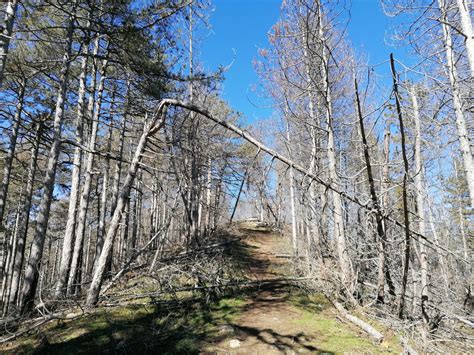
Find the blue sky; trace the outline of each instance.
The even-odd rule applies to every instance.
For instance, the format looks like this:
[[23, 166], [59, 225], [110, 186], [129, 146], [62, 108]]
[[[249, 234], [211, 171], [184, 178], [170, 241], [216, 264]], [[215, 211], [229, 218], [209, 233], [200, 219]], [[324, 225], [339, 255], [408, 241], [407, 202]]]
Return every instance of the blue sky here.
[[[279, 16], [281, 0], [214, 0], [215, 11], [211, 14], [210, 23], [212, 27], [210, 32], [201, 38], [201, 53], [198, 58], [207, 70], [214, 70], [220, 65], [227, 65], [234, 61], [232, 65], [225, 75], [226, 79], [223, 85], [223, 95], [233, 108], [243, 113], [247, 120], [251, 122], [270, 117], [272, 113], [271, 108], [262, 107], [265, 103], [257, 98], [251, 87], [259, 82], [251, 61], [257, 57], [257, 48], [267, 47], [267, 33], [272, 25], [276, 22]], [[349, 38], [357, 52], [363, 52], [371, 64], [376, 64], [387, 60], [390, 52], [395, 51], [396, 57], [404, 59], [401, 51], [386, 45], [385, 38], [389, 32], [392, 20], [384, 15], [378, 0], [352, 0], [351, 19], [348, 30]], [[381, 72], [387, 73], [388, 64], [384, 64], [386, 68], [380, 67]]]

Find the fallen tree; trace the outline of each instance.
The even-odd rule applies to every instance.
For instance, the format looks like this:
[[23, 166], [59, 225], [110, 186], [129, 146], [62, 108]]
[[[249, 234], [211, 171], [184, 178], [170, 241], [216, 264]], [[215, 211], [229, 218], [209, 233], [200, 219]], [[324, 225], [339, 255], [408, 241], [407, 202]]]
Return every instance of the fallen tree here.
[[[167, 109], [171, 106], [183, 108], [199, 114], [209, 119], [219, 125], [233, 132], [255, 146], [268, 154], [274, 159], [276, 159], [308, 177], [313, 181], [337, 193], [347, 200], [360, 206], [370, 212], [375, 211], [373, 206], [369, 203], [364, 203], [354, 196], [352, 196], [340, 190], [332, 184], [320, 178], [317, 174], [308, 172], [306, 168], [298, 164], [263, 144], [248, 133], [234, 125], [222, 119], [216, 118], [206, 110], [191, 104], [181, 101], [173, 99], [163, 99], [159, 104], [151, 120], [145, 120], [143, 131], [138, 143], [125, 180], [105, 238], [104, 243], [87, 295], [86, 306], [93, 307], [98, 301], [107, 263], [110, 257], [114, 239], [119, 227], [120, 221], [138, 169], [149, 138], [159, 131], [165, 124]], [[436, 249], [452, 255], [461, 261], [468, 263], [468, 261], [446, 248], [430, 240], [425, 236], [413, 230], [410, 230], [410, 236], [419, 242]], [[382, 218], [404, 229], [408, 228], [404, 224], [386, 215], [382, 215]]]

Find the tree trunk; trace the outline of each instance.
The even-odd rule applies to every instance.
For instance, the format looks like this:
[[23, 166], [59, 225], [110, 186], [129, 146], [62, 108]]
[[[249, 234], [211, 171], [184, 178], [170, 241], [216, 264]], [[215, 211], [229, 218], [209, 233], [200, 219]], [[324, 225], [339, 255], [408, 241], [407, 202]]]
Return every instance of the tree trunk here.
[[[426, 230], [425, 225], [426, 220], [423, 193], [424, 189], [423, 182], [423, 164], [421, 150], [421, 124], [417, 94], [414, 87], [411, 87], [409, 91], [413, 108], [413, 115], [415, 123], [415, 129], [416, 133], [415, 138], [415, 176], [416, 196], [416, 200], [418, 219], [418, 232], [424, 236]], [[428, 301], [428, 285], [427, 274], [428, 266], [426, 249], [423, 243], [419, 243], [421, 275], [421, 303], [422, 317], [426, 328], [428, 327], [429, 317], [426, 309], [426, 305]]]
[[[445, 49], [448, 73], [452, 91], [453, 104], [455, 112], [457, 129], [466, 177], [468, 185], [471, 205], [471, 207], [474, 207], [474, 165], [473, 158], [470, 146], [470, 140], [466, 120], [462, 108], [461, 98], [458, 85], [458, 77], [455, 63], [454, 52], [450, 28], [445, 23], [441, 23], [444, 37], [444, 45]], [[447, 23], [448, 21], [444, 0], [438, 0], [439, 7], [442, 15], [442, 20]]]
[[147, 140], [149, 136], [159, 130], [164, 124], [165, 120], [166, 108], [163, 100], [156, 114], [149, 123], [146, 119], [144, 129], [139, 141], [125, 180], [115, 208], [99, 259], [98, 259], [96, 268], [93, 272], [93, 278], [87, 296], [86, 304], [90, 307], [97, 303], [107, 263], [111, 252], [114, 239], [119, 227], [119, 224], [134, 181], [143, 152], [146, 146]]
[[[3, 230], [3, 220], [7, 199], [8, 189], [10, 181], [13, 160], [15, 153], [23, 107], [26, 84], [25, 80], [20, 81], [20, 90], [14, 118], [10, 143], [4, 163], [2, 182], [0, 188], [0, 238], [5, 239], [5, 234]], [[0, 250], [0, 279], [2, 279], [5, 262], [6, 263], [3, 246]], [[0, 239], [0, 244], [4, 244], [6, 242]]]
[[0, 88], [2, 85], [4, 77], [4, 73], [9, 46], [13, 31], [13, 27], [16, 15], [18, 4], [18, 0], [11, 0], [7, 2], [5, 14], [3, 29], [2, 33], [0, 33]]
[[9, 306], [11, 308], [17, 305], [18, 292], [20, 285], [20, 280], [24, 257], [25, 246], [28, 230], [30, 210], [31, 208], [36, 170], [36, 166], [41, 138], [42, 138], [43, 122], [37, 122], [37, 127], [34, 145], [31, 150], [31, 155], [26, 186], [20, 219], [22, 222], [19, 227], [16, 253], [12, 276], [12, 282], [10, 288]]
[[81, 254], [83, 247], [83, 243], [86, 227], [86, 217], [88, 209], [92, 178], [92, 172], [94, 161], [94, 152], [96, 148], [96, 142], [99, 124], [100, 114], [106, 76], [107, 62], [108, 61], [104, 60], [100, 74], [100, 78], [97, 93], [97, 100], [95, 104], [95, 108], [92, 115], [92, 126], [89, 139], [88, 150], [86, 161], [85, 174], [82, 192], [79, 204], [77, 224], [74, 247], [67, 287], [67, 294], [73, 293], [75, 288], [73, 288], [76, 278], [79, 265], [79, 255]]
[[364, 155], [371, 199], [373, 207], [375, 211], [375, 217], [377, 226], [377, 230], [379, 249], [379, 253], [377, 285], [377, 301], [380, 303], [384, 303], [385, 275], [385, 252], [386, 238], [383, 220], [383, 215], [381, 210], [376, 192], [374, 178], [373, 179], [372, 166], [370, 160], [369, 148], [365, 132], [363, 115], [359, 96], [357, 80], [354, 79], [355, 90], [357, 111], [359, 116], [360, 132], [362, 140]]
[[[298, 239], [297, 226], [296, 211], [295, 200], [294, 173], [293, 168], [294, 167], [290, 166], [289, 171], [289, 176], [290, 198], [291, 212], [292, 234], [292, 246], [293, 256], [296, 257], [298, 256]], [[287, 128], [286, 132], [287, 144], [287, 148], [289, 156], [291, 157], [291, 143], [289, 123], [287, 120]]]
[[76, 134], [75, 139], [77, 145], [74, 150], [73, 167], [71, 174], [71, 190], [69, 200], [68, 212], [64, 237], [63, 242], [59, 272], [59, 276], [56, 288], [56, 297], [60, 297], [66, 294], [66, 290], [65, 286], [67, 282], [71, 260], [76, 223], [77, 207], [79, 198], [81, 166], [82, 160], [82, 151], [81, 147], [83, 140], [84, 114], [87, 69], [88, 43], [85, 43], [83, 51], [83, 56], [81, 59], [81, 73], [79, 79], [79, 84], [76, 121], [75, 123], [76, 129]]
[[53, 128], [53, 138], [49, 153], [48, 161], [43, 184], [43, 192], [40, 206], [38, 211], [36, 227], [27, 267], [25, 274], [25, 280], [23, 290], [23, 296], [22, 313], [32, 310], [38, 282], [40, 265], [43, 253], [43, 248], [49, 219], [49, 215], [55, 183], [55, 176], [60, 150], [64, 107], [67, 91], [69, 71], [73, 39], [75, 13], [78, 0], [76, 0], [73, 5], [68, 26], [66, 40], [66, 49], [62, 61], [60, 77], [60, 84], [56, 104]]
[[[469, 64], [470, 68], [471, 82], [472, 84], [472, 79], [474, 79], [474, 35], [469, 7], [468, 0], [456, 0], [460, 18], [461, 20], [461, 25], [463, 33], [465, 36], [465, 45]], [[471, 5], [473, 3], [470, 1]]]
[[404, 259], [402, 281], [398, 305], [398, 317], [403, 318], [405, 306], [405, 296], [408, 277], [411, 242], [409, 213], [408, 204], [408, 183], [409, 165], [407, 156], [404, 126], [399, 94], [398, 89], [398, 80], [395, 68], [393, 54], [390, 54], [390, 60], [393, 83], [393, 89], [395, 97], [397, 113], [401, 138], [401, 145], [404, 170], [402, 192], [405, 230], [405, 242]]

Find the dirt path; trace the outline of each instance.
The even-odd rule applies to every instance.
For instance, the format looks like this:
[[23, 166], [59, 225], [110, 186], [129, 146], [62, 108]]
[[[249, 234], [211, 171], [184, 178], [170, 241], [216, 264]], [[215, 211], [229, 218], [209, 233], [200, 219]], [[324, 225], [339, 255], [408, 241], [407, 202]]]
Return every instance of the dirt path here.
[[[361, 332], [338, 320], [338, 314], [326, 304], [321, 306], [320, 312], [313, 307], [311, 311], [298, 306], [301, 300], [288, 287], [265, 287], [256, 291], [254, 296], [249, 298], [239, 317], [234, 322], [223, 327], [223, 331], [229, 332], [227, 336], [205, 347], [202, 354], [277, 354], [320, 353], [327, 354], [342, 353], [383, 352], [388, 350], [387, 346], [375, 347]], [[289, 246], [280, 235], [273, 233], [262, 233], [249, 230], [241, 231], [243, 235], [243, 242], [249, 252], [243, 262], [246, 266], [248, 277], [254, 280], [262, 280], [277, 279], [288, 276], [289, 259], [275, 256], [289, 253]]]

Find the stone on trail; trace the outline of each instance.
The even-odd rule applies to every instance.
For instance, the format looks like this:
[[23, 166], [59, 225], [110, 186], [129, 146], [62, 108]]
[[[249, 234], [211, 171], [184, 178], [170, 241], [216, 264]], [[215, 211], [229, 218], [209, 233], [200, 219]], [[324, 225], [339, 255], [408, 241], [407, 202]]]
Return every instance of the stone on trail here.
[[232, 339], [231, 341], [230, 339], [230, 348], [234, 349], [240, 347], [241, 343], [240, 341], [236, 339]]

